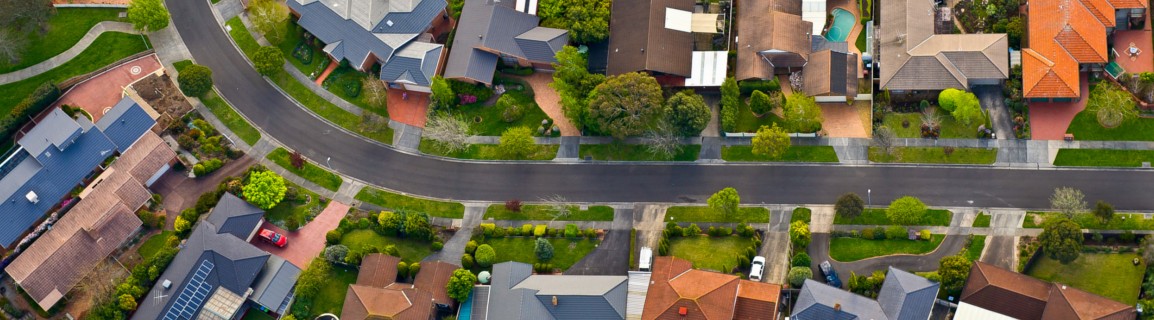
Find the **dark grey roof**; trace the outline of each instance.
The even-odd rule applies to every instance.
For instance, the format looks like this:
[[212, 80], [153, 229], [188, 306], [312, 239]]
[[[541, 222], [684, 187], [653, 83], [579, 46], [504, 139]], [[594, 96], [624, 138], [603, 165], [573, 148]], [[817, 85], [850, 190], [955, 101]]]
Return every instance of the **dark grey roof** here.
[[249, 237], [261, 222], [263, 218], [264, 211], [252, 205], [230, 193], [225, 192], [216, 206], [211, 211], [206, 220], [214, 225], [218, 226], [218, 232], [231, 234], [236, 237], [247, 241]]
[[811, 38], [811, 52], [817, 52], [828, 49], [837, 52], [845, 53], [849, 53], [848, 47], [848, 43], [844, 41], [838, 42], [832, 42], [827, 40], [824, 36], [818, 35], [812, 35]]
[[157, 123], [142, 107], [129, 97], [125, 97], [108, 112], [104, 114], [95, 124], [110, 140], [117, 145], [119, 151], [123, 152], [133, 145], [142, 135]]
[[1004, 76], [998, 67], [986, 56], [981, 52], [974, 52], [944, 52], [942, 53], [951, 64], [960, 72], [968, 78], [987, 79], [991, 78], [996, 79], [1003, 78]]
[[938, 293], [939, 283], [933, 282], [921, 277], [896, 268], [890, 267], [878, 296], [878, 302], [883, 310], [890, 320], [921, 320], [929, 317]]
[[568, 32], [563, 30], [539, 27], [539, 17], [512, 9], [513, 1], [494, 2], [493, 0], [467, 0], [458, 23], [457, 30], [447, 62], [445, 78], [465, 78], [487, 83], [491, 82], [497, 59], [495, 54], [482, 50], [470, 50], [470, 48], [484, 48], [505, 54], [537, 62], [548, 63], [556, 62], [555, 55], [568, 41]]
[[[412, 5], [411, 1], [418, 1], [408, 12], [394, 8], [384, 8], [377, 4], [365, 9], [373, 12], [361, 12], [351, 9], [350, 3], [359, 5], [373, 1], [357, 0], [346, 1], [288, 0], [289, 7], [300, 15], [299, 24], [326, 44], [325, 51], [337, 60], [346, 59], [355, 66], [363, 66], [371, 52], [379, 61], [386, 62], [393, 57], [395, 50], [412, 41], [429, 27], [432, 21], [445, 9], [447, 4], [445, 0], [410, 0], [405, 6]], [[381, 10], [388, 10], [378, 21], [365, 23], [365, 19], [371, 20], [380, 15]], [[335, 12], [330, 5], [349, 9], [353, 12]], [[366, 29], [365, 25], [372, 25], [372, 29]]]
[[442, 45], [423, 42], [412, 42], [407, 45], [397, 52], [392, 59], [382, 65], [380, 72], [380, 79], [391, 82], [407, 81], [422, 86], [427, 86], [431, 84], [432, 77], [435, 76], [437, 66], [443, 47]]
[[568, 34], [566, 30], [542, 27], [536, 27], [514, 37], [514, 40], [520, 48], [526, 59], [534, 61], [556, 62], [555, 55], [559, 51], [567, 44]]
[[265, 266], [258, 279], [253, 287], [254, 292], [250, 299], [267, 308], [279, 314], [283, 314], [287, 307], [292, 294], [294, 285], [301, 272], [300, 268], [275, 255], [271, 255], [267, 261]]
[[[790, 319], [806, 320], [847, 319], [883, 320], [887, 317], [875, 300], [833, 287], [817, 281], [806, 279]], [[834, 309], [834, 305], [840, 305], [840, 312]]]
[[908, 59], [895, 74], [887, 86], [894, 90], [940, 90], [943, 88], [962, 88], [964, 87], [941, 63], [937, 58], [930, 56], [915, 56]]
[[[624, 276], [532, 275], [531, 265], [517, 262], [505, 262], [494, 265], [488, 301], [484, 306], [488, 312], [487, 319], [624, 319], [628, 278]], [[553, 305], [554, 296], [557, 300], [557, 306]], [[475, 306], [485, 302], [474, 301]]]

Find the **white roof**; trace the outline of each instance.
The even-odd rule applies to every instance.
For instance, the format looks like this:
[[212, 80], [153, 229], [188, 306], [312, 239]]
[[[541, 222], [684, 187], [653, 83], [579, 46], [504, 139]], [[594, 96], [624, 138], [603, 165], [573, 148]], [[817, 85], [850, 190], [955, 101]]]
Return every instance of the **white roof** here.
[[693, 16], [692, 12], [672, 8], [666, 7], [665, 28], [685, 32], [692, 32], [692, 20]]
[[826, 0], [802, 0], [802, 20], [812, 22], [813, 26], [811, 35], [821, 35], [824, 27], [826, 24], [826, 18], [828, 14], [826, 8]]
[[642, 315], [650, 282], [651, 276], [651, 272], [646, 272], [628, 271], [628, 290], [627, 297], [626, 320], [640, 320]]
[[991, 311], [969, 304], [965, 302], [961, 302], [958, 307], [954, 317], [955, 320], [1014, 320], [1014, 318], [1010, 317]]
[[726, 51], [693, 51], [692, 58], [691, 76], [685, 80], [685, 86], [690, 87], [719, 87], [725, 80], [728, 61], [728, 56]]

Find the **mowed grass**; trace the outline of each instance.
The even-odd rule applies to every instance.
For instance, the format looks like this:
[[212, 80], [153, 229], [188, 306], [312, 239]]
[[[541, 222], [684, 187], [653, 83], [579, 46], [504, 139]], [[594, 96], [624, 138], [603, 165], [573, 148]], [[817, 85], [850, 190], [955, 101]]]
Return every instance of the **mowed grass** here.
[[[859, 216], [852, 219], [848, 219], [839, 215], [835, 215], [834, 220], [834, 225], [894, 225], [886, 214], [885, 209], [867, 208]], [[935, 209], [929, 209], [924, 216], [922, 222], [915, 225], [926, 226], [949, 226], [953, 213], [947, 210]]]
[[678, 206], [676, 207], [671, 207], [666, 211], [666, 215], [665, 221], [682, 222], [735, 222], [758, 223], [765, 223], [769, 222], [769, 210], [763, 207], [740, 207], [736, 215], [724, 216], [707, 206]]
[[752, 111], [747, 103], [742, 102], [738, 112], [738, 116], [736, 128], [736, 132], [752, 133], [757, 131], [762, 126], [767, 126], [772, 127], [773, 124], [777, 124], [779, 127], [786, 128], [786, 121], [778, 115], [771, 113], [769, 113], [759, 118]]
[[343, 179], [338, 175], [316, 165], [306, 159], [304, 165], [299, 169], [293, 166], [291, 162], [291, 154], [285, 149], [279, 147], [267, 155], [267, 158], [292, 173], [331, 191], [337, 191], [343, 182]]
[[[545, 238], [554, 246], [554, 256], [549, 262], [555, 267], [565, 271], [595, 249], [600, 241], [583, 238], [579, 239], [555, 238]], [[497, 255], [496, 262], [514, 261], [532, 264], [538, 262], [535, 252], [535, 239], [528, 237], [507, 237], [486, 240], [484, 243], [493, 247]]]
[[754, 243], [751, 238], [734, 236], [722, 237], [699, 236], [677, 237], [669, 239], [669, 251], [671, 256], [687, 260], [693, 263], [694, 268], [713, 270], [728, 273], [731, 269], [736, 267], [738, 256], [745, 254], [746, 249]]
[[812, 211], [810, 208], [800, 207], [794, 209], [792, 213], [790, 221], [791, 223], [797, 221], [803, 221], [810, 224]]
[[175, 235], [175, 231], [163, 231], [150, 237], [141, 244], [137, 251], [141, 258], [146, 260], [151, 257], [154, 256], [164, 247], [169, 236]]
[[429, 242], [394, 237], [381, 235], [370, 229], [357, 229], [349, 231], [342, 236], [340, 243], [348, 247], [352, 251], [359, 251], [363, 252], [364, 248], [373, 247], [383, 249], [389, 245], [395, 245], [400, 255], [401, 260], [407, 263], [418, 262], [433, 253]]
[[1044, 256], [1039, 258], [1035, 264], [1023, 273], [1045, 281], [1057, 282], [1096, 294], [1131, 305], [1137, 302], [1146, 266], [1145, 262], [1135, 265], [1131, 261], [1138, 256], [1134, 254], [1081, 253], [1077, 259], [1067, 265]]
[[973, 222], [972, 227], [990, 227], [991, 221], [991, 215], [983, 212], [980, 212]]
[[920, 163], [943, 164], [992, 164], [996, 161], [997, 155], [997, 149], [973, 148], [954, 148], [952, 152], [947, 156], [945, 147], [894, 147], [894, 153], [891, 155], [885, 155], [878, 147], [869, 147], [868, 161], [884, 163]]
[[570, 221], [612, 221], [614, 216], [614, 212], [613, 208], [606, 206], [592, 206], [585, 210], [581, 210], [576, 206], [570, 207], [570, 213], [563, 217], [555, 217], [556, 211], [552, 206], [544, 205], [522, 205], [520, 212], [514, 212], [507, 209], [504, 204], [493, 204], [486, 209], [483, 219], [508, 220], [547, 220]]
[[42, 84], [49, 81], [60, 82], [81, 75], [89, 73], [132, 55], [146, 50], [146, 45], [139, 35], [112, 32], [102, 34], [90, 46], [74, 59], [44, 73], [21, 81], [0, 86], [0, 109], [0, 114], [8, 114], [18, 104]]
[[56, 13], [48, 19], [47, 32], [40, 34], [39, 30], [16, 35], [26, 37], [27, 44], [20, 54], [21, 58], [17, 63], [11, 63], [6, 59], [0, 59], [0, 74], [8, 73], [26, 68], [47, 60], [60, 54], [77, 44], [87, 33], [91, 28], [103, 21], [119, 21], [118, 13], [124, 11], [123, 9], [109, 8], [57, 8]]
[[835, 260], [843, 262], [850, 262], [875, 257], [896, 254], [923, 254], [931, 252], [939, 246], [945, 236], [939, 234], [931, 235], [931, 241], [901, 239], [869, 240], [853, 237], [839, 237], [831, 239], [830, 248], [830, 257]]
[[592, 157], [595, 160], [620, 161], [693, 161], [697, 160], [701, 147], [700, 145], [682, 145], [682, 147], [676, 154], [671, 157], [664, 157], [656, 155], [649, 151], [646, 145], [637, 145], [613, 143], [614, 144], [586, 145], [581, 145], [579, 150], [580, 158]]
[[251, 146], [256, 144], [260, 140], [261, 136], [260, 132], [244, 118], [228, 103], [214, 91], [209, 91], [204, 97], [200, 98], [201, 102], [231, 131], [247, 144]]
[[286, 222], [290, 219], [295, 219], [298, 224], [297, 229], [306, 225], [311, 219], [310, 215], [314, 213], [318, 214], [325, 208], [320, 195], [286, 181], [290, 188], [296, 188], [298, 191], [298, 196], [296, 200], [286, 200], [282, 201], [272, 208], [266, 211], [265, 216], [267, 221], [285, 229], [289, 229]]
[[1154, 150], [1125, 150], [1103, 149], [1060, 149], [1054, 161], [1054, 166], [1080, 166], [1103, 167], [1140, 167], [1143, 162], [1154, 163]]
[[498, 136], [508, 129], [516, 127], [528, 127], [535, 135], [543, 120], [550, 119], [540, 108], [535, 101], [531, 92], [523, 90], [519, 91], [509, 88], [504, 95], [508, 96], [507, 100], [510, 100], [521, 109], [522, 117], [510, 122], [505, 121], [503, 115], [506, 109], [497, 105], [486, 106], [481, 102], [463, 105], [453, 110], [453, 115], [462, 117], [470, 126], [471, 134], [485, 136]]
[[[1079, 213], [1074, 215], [1072, 220], [1076, 222], [1084, 229], [1113, 230], [1154, 230], [1154, 219], [1146, 219], [1143, 214], [1125, 213], [1117, 213], [1109, 221], [1104, 221], [1090, 213]], [[1044, 224], [1046, 220], [1062, 216], [1062, 214], [1057, 212], [1027, 212], [1024, 222], [1023, 228], [1041, 228]]]
[[[902, 138], [921, 138], [922, 113], [888, 113], [883, 120], [883, 124], [892, 129], [897, 137]], [[940, 118], [940, 138], [950, 138], [973, 139], [977, 137], [977, 131], [978, 127], [985, 123], [985, 119], [978, 121], [974, 121], [968, 126], [962, 124], [957, 121], [947, 112], [939, 109], [938, 114]], [[908, 122], [908, 126], [903, 126], [903, 122]]]
[[764, 155], [757, 155], [752, 153], [752, 146], [724, 146], [721, 151], [722, 159], [728, 161], [770, 162], [838, 162], [839, 160], [833, 146], [791, 146], [782, 157], [776, 159], [772, 159]]
[[559, 149], [559, 145], [546, 145], [538, 144], [533, 146], [531, 151], [527, 154], [522, 156], [516, 156], [507, 154], [500, 149], [499, 145], [489, 144], [475, 144], [469, 145], [464, 151], [451, 152], [447, 152], [434, 141], [427, 139], [422, 139], [419, 147], [419, 151], [425, 154], [440, 156], [459, 159], [480, 160], [552, 160], [556, 155]]
[[1095, 113], [1091, 111], [1082, 111], [1076, 115], [1070, 124], [1067, 133], [1073, 134], [1076, 140], [1101, 140], [1124, 141], [1154, 141], [1154, 118], [1137, 118], [1128, 120], [1119, 126], [1114, 128], [1104, 128], [1097, 121]]
[[464, 207], [461, 203], [440, 201], [417, 198], [394, 193], [370, 187], [364, 187], [355, 197], [355, 199], [389, 209], [423, 212], [432, 217], [438, 217], [458, 219], [463, 217]]
[[984, 235], [973, 235], [970, 240], [971, 241], [967, 247], [963, 249], [962, 254], [965, 257], [971, 262], [979, 260], [984, 249], [986, 237], [988, 237]]
[[314, 298], [309, 301], [298, 300], [293, 306], [294, 309], [303, 307], [308, 309], [310, 314], [321, 314], [325, 313], [340, 314], [342, 310], [348, 286], [356, 282], [358, 271], [356, 268], [347, 268], [340, 265], [333, 265], [329, 274], [325, 277], [326, 281], [326, 285], [322, 286]]

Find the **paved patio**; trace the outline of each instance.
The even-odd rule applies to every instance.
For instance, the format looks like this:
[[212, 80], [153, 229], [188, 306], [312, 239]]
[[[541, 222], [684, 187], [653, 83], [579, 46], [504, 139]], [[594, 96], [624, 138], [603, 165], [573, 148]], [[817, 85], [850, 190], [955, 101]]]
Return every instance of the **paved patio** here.
[[[1145, 72], [1154, 72], [1154, 48], [1152, 48], [1152, 33], [1150, 29], [1150, 23], [1147, 23], [1144, 30], [1127, 30], [1115, 32], [1114, 39], [1114, 50], [1119, 56], [1115, 57], [1115, 62], [1124, 69], [1127, 73], [1134, 74]], [[1138, 50], [1138, 53], [1132, 55], [1128, 52], [1132, 43]]]
[[288, 242], [286, 246], [281, 248], [265, 242], [258, 237], [254, 237], [251, 243], [265, 251], [280, 257], [303, 269], [324, 250], [326, 241], [325, 236], [327, 232], [336, 228], [340, 221], [345, 216], [349, 209], [349, 205], [334, 201], [330, 201], [328, 206], [308, 224], [294, 232], [287, 232], [267, 222], [263, 223], [262, 227], [273, 230], [288, 237]]
[[524, 80], [532, 87], [535, 95], [534, 99], [542, 110], [551, 118], [553, 119], [556, 126], [560, 129], [562, 136], [581, 136], [580, 132], [569, 120], [564, 114], [562, 108], [559, 95], [549, 84], [553, 81], [551, 73], [538, 72], [529, 76], [521, 77]]
[[1089, 94], [1089, 79], [1087, 74], [1083, 73], [1080, 78], [1082, 100], [1071, 102], [1049, 102], [1045, 103], [1035, 102], [1029, 103], [1031, 131], [1031, 137], [1035, 140], [1062, 140], [1074, 116], [1085, 109]]
[[163, 68], [156, 55], [149, 55], [121, 65], [75, 86], [62, 96], [52, 107], [56, 108], [64, 104], [80, 107], [92, 115], [94, 122], [100, 119], [104, 113], [122, 99], [124, 88], [136, 81], [146, 77], [152, 73]]
[[822, 124], [822, 129], [829, 137], [846, 138], [866, 138], [870, 137], [869, 132], [864, 126], [859, 113], [859, 109], [853, 105], [848, 105], [844, 103], [818, 103], [821, 109], [824, 120]]
[[389, 116], [392, 120], [406, 124], [423, 128], [425, 124], [429, 102], [429, 94], [425, 93], [395, 89], [390, 88], [387, 92], [387, 108]]

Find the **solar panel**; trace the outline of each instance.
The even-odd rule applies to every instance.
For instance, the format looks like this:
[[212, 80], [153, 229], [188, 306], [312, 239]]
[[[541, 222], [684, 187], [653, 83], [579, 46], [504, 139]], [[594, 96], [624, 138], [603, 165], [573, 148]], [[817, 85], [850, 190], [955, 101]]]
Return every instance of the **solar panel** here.
[[176, 300], [163, 317], [164, 320], [171, 320], [192, 319], [203, 303], [207, 298], [211, 290], [210, 284], [204, 282], [214, 267], [213, 263], [205, 259], [199, 266]]

